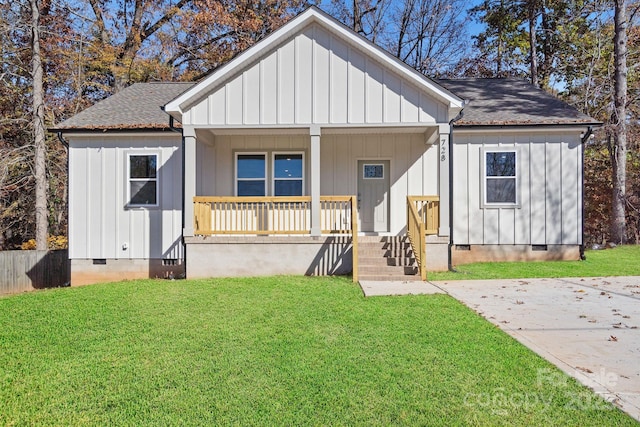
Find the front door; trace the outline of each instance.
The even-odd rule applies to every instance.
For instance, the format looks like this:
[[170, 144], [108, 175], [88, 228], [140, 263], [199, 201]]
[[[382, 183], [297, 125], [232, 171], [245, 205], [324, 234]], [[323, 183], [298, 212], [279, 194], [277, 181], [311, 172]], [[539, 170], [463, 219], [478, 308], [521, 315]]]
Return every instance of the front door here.
[[370, 161], [362, 160], [358, 160], [358, 187], [359, 229], [364, 232], [389, 232], [389, 194], [390, 190], [389, 167], [389, 160], [374, 160]]

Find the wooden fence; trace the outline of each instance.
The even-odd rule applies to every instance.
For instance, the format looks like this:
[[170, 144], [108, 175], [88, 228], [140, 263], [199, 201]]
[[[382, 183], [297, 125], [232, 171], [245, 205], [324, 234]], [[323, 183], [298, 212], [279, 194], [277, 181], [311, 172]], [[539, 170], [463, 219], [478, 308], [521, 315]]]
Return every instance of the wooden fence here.
[[64, 286], [68, 285], [70, 278], [70, 262], [68, 258], [68, 250], [41, 251], [32, 250], [16, 251], [0, 251], [0, 294], [7, 294], [39, 289]]

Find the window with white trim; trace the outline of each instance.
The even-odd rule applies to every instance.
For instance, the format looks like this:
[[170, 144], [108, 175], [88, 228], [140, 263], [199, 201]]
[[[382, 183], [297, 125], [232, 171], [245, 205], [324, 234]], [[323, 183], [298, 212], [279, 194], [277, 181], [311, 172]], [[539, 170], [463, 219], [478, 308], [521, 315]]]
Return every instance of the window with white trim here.
[[236, 153], [236, 196], [266, 196], [266, 153]]
[[304, 158], [303, 153], [273, 153], [273, 196], [302, 196], [304, 191]]
[[484, 203], [487, 205], [513, 205], [517, 204], [517, 152], [514, 150], [485, 150], [484, 155]]
[[158, 154], [128, 154], [128, 176], [129, 206], [158, 206], [158, 201], [157, 163], [158, 158]]

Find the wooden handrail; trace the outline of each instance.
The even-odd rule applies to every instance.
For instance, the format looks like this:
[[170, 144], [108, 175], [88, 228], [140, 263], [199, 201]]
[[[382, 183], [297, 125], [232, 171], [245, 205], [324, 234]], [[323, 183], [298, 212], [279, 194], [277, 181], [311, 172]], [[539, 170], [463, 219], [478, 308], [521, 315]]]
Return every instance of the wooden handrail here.
[[426, 260], [426, 235], [437, 235], [439, 226], [439, 196], [407, 196], [407, 232], [420, 272], [421, 277], [423, 281], [427, 279]]
[[350, 196], [351, 200], [351, 216], [352, 238], [352, 281], [358, 283], [358, 215], [357, 200], [356, 196]]
[[440, 221], [439, 214], [440, 211], [439, 206], [439, 196], [408, 196], [407, 198], [408, 202], [415, 206], [420, 217], [425, 226], [425, 231], [427, 235], [437, 235]]
[[413, 201], [408, 198], [407, 207], [408, 214], [407, 223], [407, 233], [420, 273], [421, 278], [424, 282], [427, 278], [426, 271], [426, 240], [425, 223], [423, 222]]

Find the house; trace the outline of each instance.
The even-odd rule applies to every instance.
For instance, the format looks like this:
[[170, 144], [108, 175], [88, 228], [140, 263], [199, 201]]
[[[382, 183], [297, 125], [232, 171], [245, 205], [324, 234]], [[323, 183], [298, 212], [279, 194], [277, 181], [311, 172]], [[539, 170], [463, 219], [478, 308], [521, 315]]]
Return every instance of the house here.
[[185, 274], [189, 277], [277, 274], [349, 274], [357, 278], [424, 278], [426, 270], [446, 270], [450, 265], [486, 260], [578, 259], [581, 254], [583, 144], [597, 122], [546, 93], [518, 79], [430, 80], [313, 6], [199, 82], [135, 84], [52, 128], [69, 143], [69, 248], [73, 285], [108, 280]]

